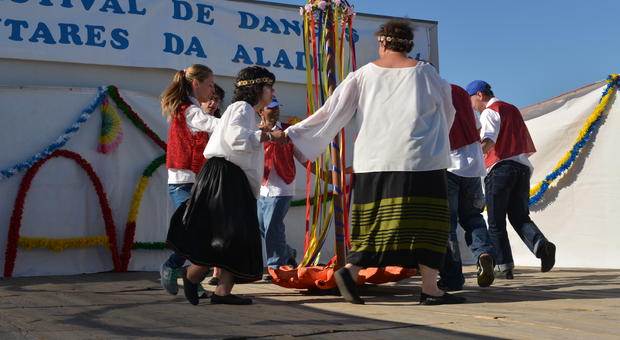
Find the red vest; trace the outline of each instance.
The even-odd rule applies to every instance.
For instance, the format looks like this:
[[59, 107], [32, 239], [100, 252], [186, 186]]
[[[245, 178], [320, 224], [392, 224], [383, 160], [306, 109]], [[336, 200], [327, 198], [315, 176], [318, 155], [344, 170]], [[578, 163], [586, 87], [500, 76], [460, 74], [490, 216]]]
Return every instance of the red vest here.
[[452, 89], [452, 103], [456, 110], [455, 118], [449, 134], [451, 150], [455, 150], [480, 140], [480, 138], [476, 127], [476, 123], [474, 114], [469, 94], [462, 88], [455, 85], [451, 85]]
[[166, 159], [166, 168], [190, 170], [197, 174], [206, 160], [202, 154], [209, 139], [208, 133], [203, 131], [193, 134], [187, 125], [185, 115], [185, 110], [191, 105], [183, 105], [180, 109], [178, 113], [173, 116], [169, 132]]
[[500, 114], [500, 130], [495, 145], [488, 150], [485, 154], [485, 163], [487, 168], [502, 160], [525, 153], [530, 154], [536, 151], [534, 144], [521, 114], [517, 107], [507, 103], [498, 101], [487, 107], [497, 112]]
[[[294, 156], [293, 152], [294, 146], [292, 143], [264, 142], [264, 158], [265, 156], [263, 179], [262, 184], [264, 185], [268, 182], [270, 171], [275, 168], [277, 174], [283, 179], [286, 184], [290, 184], [294, 181], [296, 174], [296, 169], [294, 161]], [[287, 124], [282, 124], [284, 130], [287, 126]]]

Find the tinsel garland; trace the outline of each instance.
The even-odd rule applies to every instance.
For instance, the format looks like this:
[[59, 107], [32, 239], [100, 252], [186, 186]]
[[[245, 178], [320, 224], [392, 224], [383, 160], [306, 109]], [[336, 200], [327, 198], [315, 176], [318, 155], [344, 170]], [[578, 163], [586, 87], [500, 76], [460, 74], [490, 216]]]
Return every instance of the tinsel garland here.
[[101, 129], [97, 151], [101, 153], [109, 153], [115, 150], [119, 146], [123, 139], [123, 135], [120, 118], [114, 107], [110, 103], [107, 96], [103, 99], [102, 104], [100, 108], [102, 121]]
[[135, 112], [131, 107], [120, 95], [117, 87], [111, 85], [107, 87], [108, 96], [110, 96], [117, 106], [130, 120], [137, 128], [143, 132], [165, 151], [166, 149], [166, 144], [156, 133], [151, 130], [148, 126]]
[[131, 257], [131, 251], [134, 246], [134, 241], [136, 226], [136, 222], [142, 197], [149, 180], [157, 168], [164, 164], [166, 160], [166, 155], [164, 154], [151, 162], [143, 172], [142, 176], [134, 192], [125, 228], [124, 240], [123, 245], [123, 250], [121, 256], [122, 271], [126, 271]]
[[119, 257], [116, 238], [116, 230], [107, 198], [100, 180], [89, 163], [78, 154], [67, 150], [60, 149], [55, 151], [46, 157], [42, 159], [29, 168], [22, 179], [14, 206], [10, 221], [5, 257], [4, 272], [4, 277], [11, 277], [14, 269], [20, 235], [21, 223], [26, 196], [31, 186], [33, 180], [43, 164], [52, 158], [57, 157], [72, 159], [86, 172], [96, 191], [104, 220], [105, 224], [106, 234], [109, 240], [109, 245], [115, 270], [119, 271], [121, 267], [120, 257]]
[[95, 109], [100, 105], [106, 94], [107, 90], [105, 87], [99, 87], [99, 90], [96, 96], [92, 102], [87, 108], [83, 110], [78, 118], [69, 128], [65, 130], [64, 134], [60, 136], [51, 144], [42, 151], [33, 156], [28, 160], [15, 165], [6, 169], [0, 170], [0, 180], [10, 178], [16, 174], [29, 169], [37, 163], [65, 145], [80, 128], [82, 123], [86, 122], [90, 117]]
[[570, 168], [599, 125], [603, 115], [612, 96], [616, 93], [617, 89], [620, 85], [619, 74], [611, 74], [607, 79], [608, 84], [603, 93], [601, 100], [587, 120], [580, 132], [570, 151], [568, 151], [558, 163], [551, 173], [546, 176], [543, 180], [530, 189], [529, 207], [537, 204], [543, 197], [552, 183]]
[[109, 236], [96, 236], [77, 238], [55, 239], [57, 238], [37, 238], [20, 236], [18, 242], [18, 246], [27, 250], [34, 248], [47, 248], [53, 251], [60, 252], [68, 248], [82, 248], [98, 246], [109, 246]]

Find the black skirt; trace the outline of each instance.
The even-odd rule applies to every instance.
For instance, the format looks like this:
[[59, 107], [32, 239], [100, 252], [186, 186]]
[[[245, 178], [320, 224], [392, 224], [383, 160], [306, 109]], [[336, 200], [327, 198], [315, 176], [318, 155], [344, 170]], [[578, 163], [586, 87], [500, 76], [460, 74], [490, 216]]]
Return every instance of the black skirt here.
[[235, 276], [237, 282], [255, 281], [261, 279], [263, 270], [261, 240], [257, 216], [257, 203], [245, 174], [238, 166], [222, 158], [211, 158], [203, 166], [192, 189], [190, 198], [176, 210], [171, 220], [166, 243], [179, 255], [198, 265], [219, 267], [227, 270]]
[[449, 222], [446, 171], [442, 170], [419, 172], [386, 172], [356, 173], [355, 178], [355, 190], [351, 218], [351, 248], [349, 253], [348, 262], [363, 267], [401, 266], [408, 268], [414, 268], [421, 264], [437, 269], [441, 267], [448, 240]]

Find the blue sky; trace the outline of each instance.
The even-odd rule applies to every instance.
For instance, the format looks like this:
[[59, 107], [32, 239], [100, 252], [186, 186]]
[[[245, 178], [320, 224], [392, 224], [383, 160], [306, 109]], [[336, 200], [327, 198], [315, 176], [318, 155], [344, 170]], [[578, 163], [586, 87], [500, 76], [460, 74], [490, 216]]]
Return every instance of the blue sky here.
[[[521, 107], [539, 102], [605, 78], [609, 73], [620, 73], [620, 0], [579, 1], [575, 0], [467, 1], [369, 0], [352, 0], [357, 12], [438, 21], [440, 66], [442, 76], [450, 82], [463, 86], [473, 79], [483, 79], [491, 84], [496, 95], [500, 98]], [[268, 0], [272, 2], [303, 5], [306, 1], [284, 0]]]

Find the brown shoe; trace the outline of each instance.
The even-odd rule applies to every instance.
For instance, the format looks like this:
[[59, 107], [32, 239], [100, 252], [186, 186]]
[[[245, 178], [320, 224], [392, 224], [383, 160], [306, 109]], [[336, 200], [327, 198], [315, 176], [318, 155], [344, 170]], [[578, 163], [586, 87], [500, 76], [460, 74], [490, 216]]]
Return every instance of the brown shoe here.
[[480, 287], [489, 287], [494, 281], [495, 278], [494, 271], [493, 257], [489, 254], [485, 253], [479, 256], [478, 261], [478, 265], [477, 282]]

